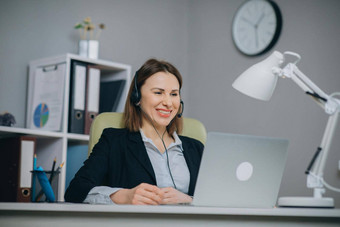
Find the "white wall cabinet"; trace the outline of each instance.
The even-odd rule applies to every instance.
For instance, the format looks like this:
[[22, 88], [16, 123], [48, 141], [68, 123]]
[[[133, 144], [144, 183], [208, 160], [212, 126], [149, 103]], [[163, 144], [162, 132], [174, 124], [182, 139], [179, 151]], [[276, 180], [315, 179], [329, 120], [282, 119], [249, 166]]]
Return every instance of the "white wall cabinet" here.
[[[28, 94], [27, 101], [26, 128], [20, 128], [0, 126], [0, 137], [6, 137], [18, 135], [29, 135], [37, 138], [36, 146], [37, 162], [37, 166], [41, 166], [46, 170], [50, 170], [52, 165], [53, 159], [57, 159], [56, 167], [63, 162], [65, 163], [58, 178], [57, 191], [57, 201], [64, 201], [65, 184], [66, 176], [66, 169], [67, 165], [72, 165], [72, 162], [67, 162], [67, 157], [68, 147], [75, 144], [88, 144], [89, 135], [68, 133], [69, 99], [70, 101], [70, 89], [71, 67], [72, 61], [80, 61], [86, 63], [95, 65], [100, 69], [101, 75], [101, 81], [121, 79], [126, 80], [120, 100], [117, 107], [117, 112], [123, 112], [124, 107], [131, 79], [131, 66], [124, 64], [103, 60], [85, 58], [72, 54], [66, 54], [61, 56], [51, 57], [32, 61], [29, 65]], [[62, 109], [62, 113], [60, 130], [53, 131], [41, 129], [31, 129], [30, 126], [33, 116], [32, 115], [32, 97], [34, 90], [34, 80], [36, 69], [39, 67], [46, 67], [58, 64], [65, 64], [65, 74]]]

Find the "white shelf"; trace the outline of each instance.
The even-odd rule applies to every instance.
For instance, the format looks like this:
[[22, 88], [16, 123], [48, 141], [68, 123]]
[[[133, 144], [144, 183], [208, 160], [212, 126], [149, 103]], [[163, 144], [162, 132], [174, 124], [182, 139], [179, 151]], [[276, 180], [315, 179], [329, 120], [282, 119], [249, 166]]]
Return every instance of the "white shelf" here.
[[[98, 59], [89, 59], [73, 54], [68, 53], [63, 55], [34, 60], [29, 63], [29, 74], [28, 87], [26, 123], [26, 128], [8, 127], [0, 126], [0, 137], [4, 138], [16, 135], [29, 135], [37, 138], [36, 151], [38, 158], [38, 164], [43, 166], [43, 168], [51, 168], [51, 163], [56, 156], [57, 160], [57, 164], [64, 162], [65, 164], [59, 176], [58, 187], [58, 194], [57, 201], [64, 201], [64, 195], [66, 176], [66, 165], [72, 165], [72, 162], [67, 162], [67, 155], [68, 147], [77, 144], [87, 144], [89, 140], [89, 135], [68, 133], [68, 125], [70, 89], [71, 67], [72, 61], [79, 61], [93, 65], [99, 68], [101, 73], [101, 81], [122, 80], [120, 79], [126, 80], [122, 94], [117, 107], [117, 112], [123, 112], [124, 107], [131, 79], [131, 66], [124, 64]], [[31, 122], [33, 118], [32, 113], [32, 102], [35, 72], [37, 67], [43, 67], [56, 65], [61, 63], [66, 64], [64, 94], [62, 110], [61, 131], [49, 131], [38, 129], [31, 129]]]
[[63, 137], [63, 133], [59, 132], [54, 132], [48, 131], [38, 130], [23, 128], [12, 127], [0, 126], [0, 135], [9, 135], [13, 134], [26, 135], [32, 135], [38, 137], [58, 138], [62, 138]]
[[84, 141], [88, 142], [89, 140], [89, 135], [78, 134], [70, 133], [55, 132], [40, 130], [31, 129], [23, 128], [12, 127], [0, 126], [0, 136], [5, 137], [5, 136], [22, 135], [27, 135], [34, 136], [38, 138], [45, 138], [43, 137], [50, 138], [62, 138], [64, 137], [69, 140], [78, 141]]
[[82, 141], [87, 141], [88, 143], [89, 139], [89, 135], [84, 135], [71, 133], [67, 133], [66, 135], [67, 139], [71, 140]]
[[68, 53], [63, 57], [66, 57], [66, 59], [70, 59], [75, 60], [82, 61], [98, 65], [100, 69], [104, 70], [108, 70], [113, 71], [111, 70], [116, 70], [121, 71], [126, 70], [131, 67], [130, 66], [125, 64], [114, 62], [106, 60], [98, 59], [90, 59], [73, 54]]

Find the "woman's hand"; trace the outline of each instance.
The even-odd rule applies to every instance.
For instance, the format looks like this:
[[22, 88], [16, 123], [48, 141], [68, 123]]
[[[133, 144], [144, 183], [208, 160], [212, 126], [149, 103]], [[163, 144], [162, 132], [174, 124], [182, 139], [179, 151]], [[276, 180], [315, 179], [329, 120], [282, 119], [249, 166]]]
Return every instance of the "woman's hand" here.
[[162, 204], [169, 204], [186, 203], [191, 203], [192, 201], [192, 197], [175, 189], [171, 187], [166, 187], [168, 188], [161, 188], [161, 191], [164, 193], [163, 196]]
[[162, 203], [163, 196], [164, 192], [159, 188], [156, 186], [150, 184], [144, 183], [143, 183], [131, 189], [122, 189], [111, 195], [110, 196], [111, 199], [114, 203], [119, 204], [124, 204], [145, 205], [158, 205]]

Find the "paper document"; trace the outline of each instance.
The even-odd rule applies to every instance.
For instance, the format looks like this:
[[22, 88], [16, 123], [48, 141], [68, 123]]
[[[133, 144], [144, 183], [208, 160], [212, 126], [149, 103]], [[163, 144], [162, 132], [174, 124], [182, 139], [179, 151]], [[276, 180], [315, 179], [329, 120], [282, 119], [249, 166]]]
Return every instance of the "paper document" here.
[[31, 112], [32, 119], [30, 128], [36, 129], [56, 131], [60, 131], [61, 129], [62, 118], [64, 91], [65, 82], [66, 64], [64, 63], [62, 64], [54, 65], [50, 67], [41, 67], [37, 68], [35, 72], [33, 92], [33, 96]]

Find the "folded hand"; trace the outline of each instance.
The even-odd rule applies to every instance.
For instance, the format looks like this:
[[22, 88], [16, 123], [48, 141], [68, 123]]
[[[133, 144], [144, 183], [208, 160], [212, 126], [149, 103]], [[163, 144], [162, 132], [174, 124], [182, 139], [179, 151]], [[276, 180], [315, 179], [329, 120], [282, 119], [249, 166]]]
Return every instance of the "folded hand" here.
[[177, 190], [171, 187], [166, 187], [168, 188], [161, 188], [161, 190], [163, 193], [162, 205], [163, 204], [173, 204], [184, 203], [188, 203], [192, 202], [192, 198], [188, 195]]
[[118, 191], [110, 196], [113, 202], [117, 204], [125, 204], [144, 205], [157, 205], [161, 204], [164, 192], [160, 191], [162, 190], [156, 186], [150, 184], [144, 183], [143, 183], [131, 189], [122, 189]]

